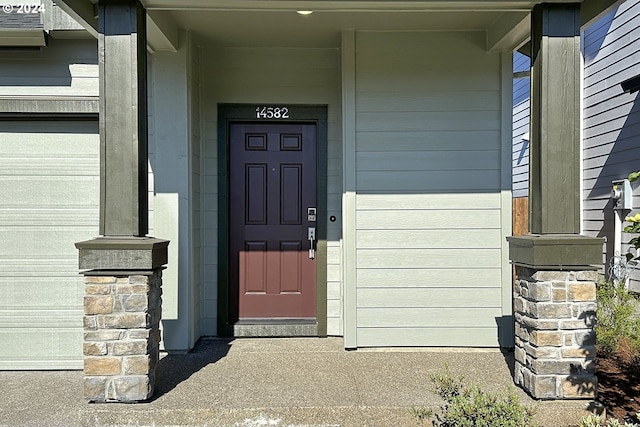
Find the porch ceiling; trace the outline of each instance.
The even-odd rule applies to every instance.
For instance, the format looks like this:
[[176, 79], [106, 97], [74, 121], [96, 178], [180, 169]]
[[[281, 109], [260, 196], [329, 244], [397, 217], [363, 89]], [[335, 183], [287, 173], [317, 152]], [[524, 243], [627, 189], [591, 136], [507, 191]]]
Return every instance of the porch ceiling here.
[[[149, 41], [150, 48], [154, 50], [176, 50], [178, 41], [177, 30], [190, 30], [202, 45], [242, 47], [254, 46], [263, 47], [277, 46], [286, 47], [339, 47], [341, 30], [348, 29], [379, 31], [403, 30], [408, 31], [485, 31], [487, 35], [487, 50], [512, 49], [527, 39], [529, 32], [529, 14], [533, 6], [541, 1], [523, 0], [468, 0], [464, 1], [442, 0], [374, 1], [362, 0], [141, 0], [148, 11]], [[55, 0], [91, 31], [95, 32], [97, 25], [93, 7], [97, 0]], [[307, 16], [297, 15], [296, 10], [313, 10], [314, 14]], [[547, 2], [565, 3], [577, 0], [547, 0]]]
[[202, 45], [219, 46], [246, 47], [254, 46], [263, 47], [277, 46], [294, 47], [340, 47], [341, 31], [345, 29], [388, 31], [397, 30], [460, 30], [485, 31], [501, 18], [504, 12], [482, 11], [464, 12], [388, 11], [336, 11], [316, 10], [312, 15], [302, 16], [296, 13], [295, 9], [288, 10], [241, 10], [176, 10], [162, 12], [170, 14], [178, 28], [190, 29]]
[[[487, 49], [513, 48], [528, 36], [528, 14], [538, 1], [526, 0], [468, 0], [464, 1], [444, 0], [396, 0], [392, 1], [348, 0], [233, 0], [142, 0], [147, 9], [169, 13], [179, 28], [190, 29], [202, 43], [207, 45], [243, 47], [250, 46], [339, 47], [341, 30], [348, 29], [382, 31], [405, 30], [424, 30], [439, 31], [458, 30], [487, 32]], [[314, 10], [313, 15], [299, 16], [295, 10]], [[567, 2], [576, 0], [546, 0], [552, 2]]]

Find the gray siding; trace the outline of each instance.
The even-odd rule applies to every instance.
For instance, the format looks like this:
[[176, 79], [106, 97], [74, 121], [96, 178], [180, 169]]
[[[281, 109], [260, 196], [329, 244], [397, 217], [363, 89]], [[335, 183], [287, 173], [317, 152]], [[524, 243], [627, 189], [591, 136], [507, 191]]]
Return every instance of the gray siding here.
[[[526, 138], [529, 133], [530, 101], [530, 77], [522, 77], [514, 79], [513, 87], [513, 161], [512, 186], [513, 198], [528, 197], [529, 163], [529, 142]], [[514, 72], [522, 72], [530, 70], [530, 58], [518, 52], [514, 52]]]
[[[43, 29], [42, 17], [41, 13], [18, 13], [18, 8], [16, 4], [15, 9], [12, 9], [12, 13], [8, 13], [4, 11], [0, 15], [0, 28], [4, 31], [15, 29]], [[27, 3], [21, 3], [23, 7]], [[8, 5], [12, 3], [4, 3]], [[24, 12], [24, 8], [20, 10]]]
[[[583, 47], [585, 60], [584, 83], [583, 199], [584, 203], [583, 224], [585, 235], [608, 237], [604, 257], [607, 264], [613, 255], [613, 240], [614, 218], [610, 196], [612, 180], [626, 178], [630, 172], [640, 170], [640, 152], [638, 145], [640, 134], [640, 101], [637, 93], [631, 94], [623, 93], [620, 85], [622, 81], [640, 74], [640, 1], [628, 0], [585, 30]], [[640, 208], [640, 192], [634, 184], [634, 208]], [[626, 242], [632, 237], [624, 234], [622, 241]], [[623, 252], [627, 251], [624, 244]]]
[[499, 54], [489, 54], [482, 47], [483, 33], [390, 33], [356, 32], [356, 183], [357, 346], [497, 346], [496, 324], [501, 315], [504, 302], [501, 281], [502, 262], [501, 159], [501, 59]]
[[51, 39], [48, 47], [38, 51], [0, 51], [0, 98], [31, 97], [97, 97], [99, 93], [98, 79], [97, 44], [96, 40], [59, 40]]
[[216, 335], [217, 307], [217, 223], [218, 219], [217, 168], [217, 103], [266, 103], [313, 104], [328, 105], [328, 217], [335, 215], [339, 220], [327, 223], [327, 326], [329, 335], [342, 335], [341, 264], [341, 207], [342, 185], [341, 167], [342, 149], [341, 142], [340, 71], [339, 51], [334, 49], [260, 48], [202, 48], [200, 53], [202, 81], [202, 108], [203, 134], [202, 157], [203, 234], [203, 291], [204, 295], [202, 329], [204, 335]]

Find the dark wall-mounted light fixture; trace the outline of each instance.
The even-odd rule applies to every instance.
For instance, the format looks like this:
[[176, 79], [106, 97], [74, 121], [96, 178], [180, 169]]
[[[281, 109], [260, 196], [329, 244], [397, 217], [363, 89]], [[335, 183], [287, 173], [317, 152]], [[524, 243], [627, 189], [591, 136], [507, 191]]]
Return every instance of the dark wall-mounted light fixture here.
[[630, 94], [635, 92], [640, 91], [640, 75], [638, 75], [622, 82], [620, 84], [622, 88], [625, 93], [630, 93]]

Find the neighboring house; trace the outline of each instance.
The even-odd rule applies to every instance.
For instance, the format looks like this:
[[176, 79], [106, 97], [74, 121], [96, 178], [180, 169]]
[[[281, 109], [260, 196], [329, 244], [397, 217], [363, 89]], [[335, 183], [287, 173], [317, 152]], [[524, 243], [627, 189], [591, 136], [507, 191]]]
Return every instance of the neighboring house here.
[[515, 51], [513, 59], [514, 82], [513, 89], [513, 159], [512, 190], [514, 199], [523, 198], [528, 198], [529, 160], [529, 154], [528, 149], [529, 145], [530, 89], [531, 82], [530, 75], [531, 59], [527, 56], [519, 51]]
[[[584, 60], [583, 103], [583, 214], [582, 225], [584, 234], [607, 238], [603, 253], [603, 260], [608, 270], [616, 256], [624, 255], [629, 249], [627, 242], [633, 237], [620, 232], [616, 238], [615, 229], [616, 216], [611, 195], [612, 181], [626, 178], [632, 172], [640, 169], [640, 109], [637, 92], [627, 92], [621, 87], [621, 83], [640, 75], [640, 0], [626, 0], [599, 19], [583, 29], [582, 51]], [[528, 197], [528, 167], [530, 79], [520, 72], [528, 69], [531, 59], [517, 51], [514, 55], [514, 72], [517, 78], [514, 87], [513, 146], [514, 150], [513, 199]], [[635, 198], [633, 205], [634, 209], [640, 207], [638, 187], [635, 183], [632, 187]], [[621, 252], [615, 250], [616, 239], [622, 242]], [[637, 283], [633, 281], [631, 286], [638, 287]]]
[[[169, 350], [189, 350], [202, 335], [344, 336], [345, 348], [395, 346], [513, 347], [512, 277], [507, 238], [511, 233], [513, 53], [530, 35], [530, 12], [538, 1], [455, 2], [296, 2], [315, 12], [306, 17], [282, 2], [182, 0], [143, 0], [148, 40], [147, 70], [140, 66], [132, 85], [108, 89], [120, 93], [148, 82], [147, 104], [107, 103], [106, 121], [125, 120], [141, 111], [148, 119], [148, 234], [171, 240], [163, 287], [163, 346]], [[72, 243], [99, 236], [99, 218], [109, 218], [109, 226], [129, 220], [98, 204], [115, 184], [100, 185], [100, 162], [107, 176], [112, 168], [99, 149], [97, 20], [90, 0], [72, 0], [59, 2], [87, 31], [76, 26], [39, 29], [37, 46], [12, 45], [11, 37], [24, 29], [6, 26], [0, 34], [12, 49], [0, 52], [0, 369], [81, 368], [83, 281], [77, 270], [77, 252]], [[106, 52], [108, 65], [135, 60], [116, 49]], [[62, 12], [56, 5], [44, 2], [44, 16]], [[133, 186], [147, 186], [143, 177], [135, 176]], [[118, 29], [107, 35], [117, 42]], [[540, 7], [553, 9], [555, 1]]]
[[[614, 256], [623, 255], [629, 250], [626, 244], [632, 236], [624, 234], [616, 236], [614, 232], [616, 218], [611, 197], [612, 181], [626, 178], [630, 173], [640, 169], [640, 98], [637, 92], [626, 94], [620, 83], [640, 75], [640, 0], [628, 0], [586, 29], [583, 36], [584, 74], [583, 159], [583, 226], [584, 234], [608, 238], [604, 257], [608, 269]], [[633, 209], [640, 208], [640, 191], [636, 182], [633, 186]], [[617, 239], [623, 243], [620, 254], [616, 254], [615, 243]]]

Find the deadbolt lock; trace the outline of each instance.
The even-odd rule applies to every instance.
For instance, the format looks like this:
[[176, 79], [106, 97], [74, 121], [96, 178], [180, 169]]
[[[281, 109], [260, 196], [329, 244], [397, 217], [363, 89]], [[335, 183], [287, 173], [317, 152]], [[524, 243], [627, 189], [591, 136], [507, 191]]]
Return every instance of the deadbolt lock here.
[[307, 221], [310, 222], [316, 222], [316, 213], [317, 211], [315, 207], [309, 207], [307, 210]]

